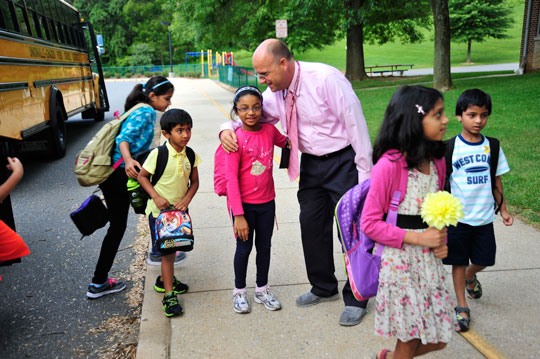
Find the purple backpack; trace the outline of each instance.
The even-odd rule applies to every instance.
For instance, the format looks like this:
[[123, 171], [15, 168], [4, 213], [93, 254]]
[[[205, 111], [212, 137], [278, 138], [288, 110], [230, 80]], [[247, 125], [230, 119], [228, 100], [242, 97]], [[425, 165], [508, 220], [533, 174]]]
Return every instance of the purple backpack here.
[[[345, 266], [353, 294], [357, 300], [361, 301], [376, 296], [378, 287], [379, 270], [382, 253], [384, 247], [381, 243], [376, 243], [361, 231], [361, 216], [365, 200], [370, 187], [370, 179], [368, 179], [353, 187], [342, 196], [336, 207], [335, 216], [344, 256]], [[396, 190], [393, 194], [389, 212], [386, 219], [386, 223], [397, 224], [397, 213], [401, 192]]]

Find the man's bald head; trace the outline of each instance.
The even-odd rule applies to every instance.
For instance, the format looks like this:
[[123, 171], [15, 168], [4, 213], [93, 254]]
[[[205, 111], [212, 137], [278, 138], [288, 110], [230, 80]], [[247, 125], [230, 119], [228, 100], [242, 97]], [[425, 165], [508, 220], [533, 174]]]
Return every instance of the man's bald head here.
[[285, 58], [288, 62], [289, 61], [293, 60], [293, 57], [287, 46], [280, 40], [276, 39], [266, 39], [260, 44], [254, 52], [253, 57], [260, 56], [266, 56], [270, 55], [276, 64], [281, 58]]

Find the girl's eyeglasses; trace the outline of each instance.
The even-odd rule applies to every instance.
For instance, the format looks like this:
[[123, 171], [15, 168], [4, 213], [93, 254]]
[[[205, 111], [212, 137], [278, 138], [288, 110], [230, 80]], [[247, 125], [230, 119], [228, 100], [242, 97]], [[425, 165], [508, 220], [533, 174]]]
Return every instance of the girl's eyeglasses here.
[[251, 108], [245, 107], [237, 108], [237, 111], [240, 113], [248, 113], [250, 111], [256, 112], [260, 112], [262, 110], [262, 106], [255, 106]]

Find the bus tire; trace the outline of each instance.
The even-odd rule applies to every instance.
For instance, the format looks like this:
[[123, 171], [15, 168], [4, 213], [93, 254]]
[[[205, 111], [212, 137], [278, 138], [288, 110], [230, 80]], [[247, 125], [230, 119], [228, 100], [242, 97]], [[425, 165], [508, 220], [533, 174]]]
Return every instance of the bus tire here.
[[100, 122], [104, 120], [105, 118], [105, 113], [102, 111], [97, 110], [95, 115], [94, 117], [94, 121], [96, 122]]
[[55, 104], [50, 107], [50, 115], [48, 139], [49, 152], [53, 158], [61, 158], [65, 156], [67, 146], [66, 137], [66, 123], [67, 117], [63, 109], [61, 97], [55, 95], [56, 100], [50, 102]]

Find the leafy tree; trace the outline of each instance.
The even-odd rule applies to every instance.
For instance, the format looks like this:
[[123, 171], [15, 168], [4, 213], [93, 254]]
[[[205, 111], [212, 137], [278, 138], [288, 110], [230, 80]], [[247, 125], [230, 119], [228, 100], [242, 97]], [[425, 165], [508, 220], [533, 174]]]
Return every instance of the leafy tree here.
[[345, 20], [343, 24], [344, 32], [347, 36], [347, 51], [346, 76], [351, 80], [361, 80], [367, 78], [364, 64], [363, 41], [381, 44], [399, 39], [403, 42], [417, 42], [423, 39], [422, 33], [419, 31], [420, 27], [426, 27], [430, 24], [428, 3], [423, 0], [413, 0], [409, 1], [401, 0], [346, 0], [345, 5]]
[[504, 0], [449, 0], [451, 40], [458, 42], [467, 42], [467, 56], [466, 63], [471, 63], [471, 45], [472, 41], [483, 42], [489, 37], [500, 39], [507, 37], [505, 31], [510, 27], [513, 22], [510, 16], [510, 9], [504, 4]]
[[135, 43], [131, 48], [130, 64], [133, 66], [141, 66], [148, 65], [152, 64], [155, 56], [155, 50], [152, 46], [147, 43]]
[[441, 91], [450, 91], [452, 84], [450, 70], [450, 25], [448, 4], [448, 0], [430, 0], [432, 8], [433, 16], [435, 37], [434, 40], [434, 70], [433, 86]]

